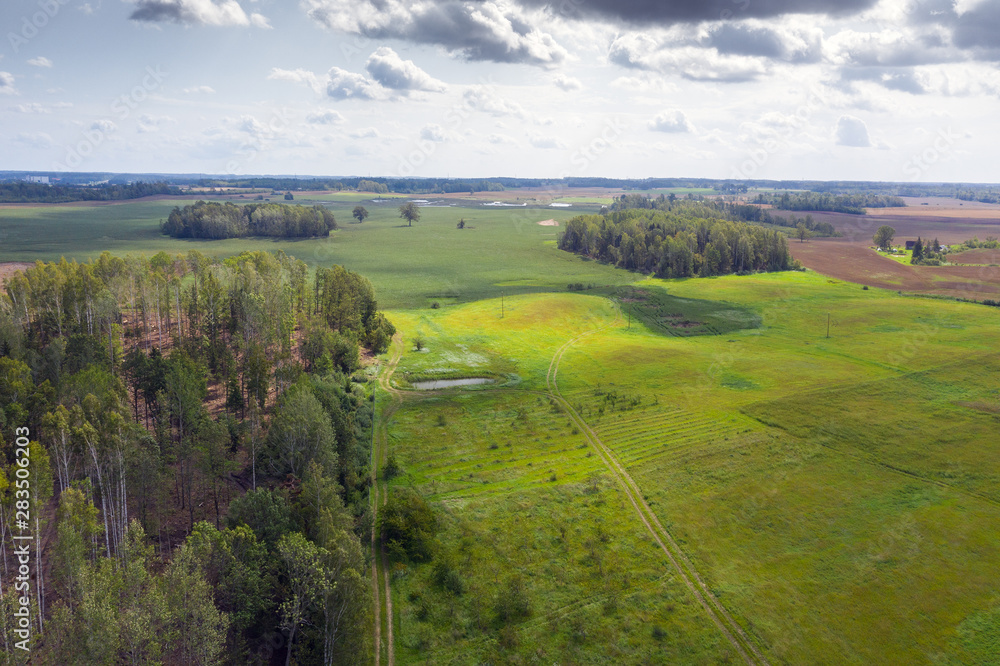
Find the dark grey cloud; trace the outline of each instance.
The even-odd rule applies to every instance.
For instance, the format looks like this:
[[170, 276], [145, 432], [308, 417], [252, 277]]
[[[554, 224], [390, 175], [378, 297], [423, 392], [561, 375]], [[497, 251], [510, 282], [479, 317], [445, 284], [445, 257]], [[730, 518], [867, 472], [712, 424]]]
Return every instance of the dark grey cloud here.
[[868, 9], [876, 4], [878, 0], [642, 0], [563, 0], [559, 3], [548, 0], [521, 0], [522, 4], [549, 8], [555, 13], [571, 18], [592, 18], [609, 19], [638, 25], [687, 23], [736, 19], [769, 18], [790, 14], [850, 15]]
[[715, 48], [720, 54], [762, 57], [799, 63], [820, 61], [822, 49], [820, 34], [795, 34], [760, 25], [753, 25], [741, 22], [725, 22], [711, 27], [702, 45]]
[[950, 32], [952, 44], [959, 48], [973, 51], [974, 56], [979, 59], [991, 61], [1000, 61], [1000, 4], [994, 0], [985, 0], [960, 11], [954, 0], [921, 0], [909, 6], [907, 16], [912, 26], [941, 26]]
[[568, 53], [552, 37], [531, 23], [517, 8], [488, 1], [468, 2], [461, 0], [444, 0], [437, 2], [414, 2], [409, 0], [303, 0], [302, 4], [311, 18], [332, 30], [360, 35], [374, 39], [398, 39], [416, 43], [439, 45], [465, 60], [521, 63], [544, 66], [552, 66], [564, 60]]

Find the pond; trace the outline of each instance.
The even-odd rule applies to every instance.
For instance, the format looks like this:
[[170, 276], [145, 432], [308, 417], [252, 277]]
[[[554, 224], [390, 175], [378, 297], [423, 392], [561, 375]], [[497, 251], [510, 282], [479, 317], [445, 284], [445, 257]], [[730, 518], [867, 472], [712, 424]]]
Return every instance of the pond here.
[[466, 378], [462, 379], [446, 379], [415, 382], [411, 385], [418, 390], [430, 390], [441, 389], [459, 386], [477, 385], [493, 383], [495, 380], [491, 378]]

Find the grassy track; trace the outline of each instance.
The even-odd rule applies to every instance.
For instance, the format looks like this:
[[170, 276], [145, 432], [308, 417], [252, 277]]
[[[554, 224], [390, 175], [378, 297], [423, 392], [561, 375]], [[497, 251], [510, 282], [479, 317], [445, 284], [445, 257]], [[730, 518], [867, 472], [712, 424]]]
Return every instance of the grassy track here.
[[[675, 571], [715, 624], [747, 664], [769, 664], [758, 648], [707, 587], [689, 560], [646, 502], [639, 487], [621, 464], [584, 420], [561, 395], [558, 385], [558, 375], [559, 365], [566, 350], [600, 329], [573, 337], [561, 347], [552, 359], [546, 378], [547, 387], [552, 395], [586, 434], [589, 442], [595, 449], [613, 474], [638, 515], [668, 558]], [[621, 322], [620, 314], [609, 326]]]
[[[393, 340], [390, 358], [378, 378], [378, 384], [387, 394], [389, 401], [378, 415], [372, 450], [372, 490], [371, 494], [373, 525], [377, 524], [379, 509], [388, 501], [388, 489], [384, 479], [379, 478], [378, 471], [384, 467], [387, 456], [388, 425], [399, 403], [399, 393], [391, 386], [391, 377], [395, 370], [402, 352], [402, 342], [398, 335]], [[387, 666], [394, 666], [395, 662], [391, 589], [385, 549], [373, 527], [371, 538], [374, 609], [374, 650], [376, 666], [380, 664], [384, 646]], [[381, 640], [384, 614], [385, 641]], [[380, 598], [380, 587], [385, 591]]]

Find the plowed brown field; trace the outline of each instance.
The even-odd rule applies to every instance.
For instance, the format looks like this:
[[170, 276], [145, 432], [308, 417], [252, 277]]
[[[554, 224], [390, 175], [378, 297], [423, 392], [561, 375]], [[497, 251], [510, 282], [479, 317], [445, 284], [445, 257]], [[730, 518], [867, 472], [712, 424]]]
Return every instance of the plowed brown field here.
[[937, 267], [905, 265], [880, 255], [866, 245], [838, 239], [834, 240], [814, 240], [803, 243], [795, 241], [789, 243], [792, 255], [808, 268], [832, 277], [864, 285], [904, 291], [936, 294], [975, 299], [992, 298], [1000, 292], [1000, 266], [945, 266]]

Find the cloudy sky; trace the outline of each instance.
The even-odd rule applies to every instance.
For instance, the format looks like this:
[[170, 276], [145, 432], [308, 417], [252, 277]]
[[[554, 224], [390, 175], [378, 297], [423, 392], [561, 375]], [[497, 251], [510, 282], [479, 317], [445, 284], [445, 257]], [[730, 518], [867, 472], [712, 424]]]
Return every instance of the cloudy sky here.
[[985, 0], [362, 0], [4, 0], [0, 7], [0, 169], [325, 175], [558, 177], [562, 176], [859, 179], [1000, 182], [1000, 1]]

